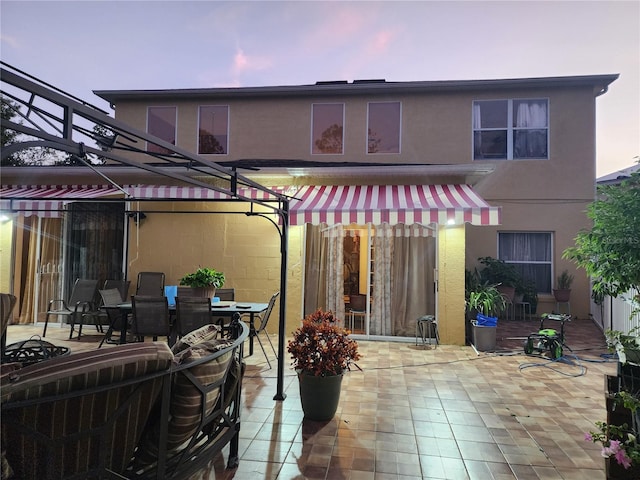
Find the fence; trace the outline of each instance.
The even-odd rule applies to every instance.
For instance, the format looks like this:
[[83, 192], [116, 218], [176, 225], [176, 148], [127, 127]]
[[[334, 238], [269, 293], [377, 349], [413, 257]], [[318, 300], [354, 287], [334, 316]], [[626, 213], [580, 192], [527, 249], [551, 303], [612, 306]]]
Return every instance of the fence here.
[[632, 290], [616, 298], [606, 297], [602, 305], [598, 305], [591, 301], [591, 312], [594, 319], [599, 326], [604, 330], [611, 329], [626, 332], [635, 327], [640, 326], [640, 306], [636, 300], [635, 305], [635, 313], [633, 298], [637, 298], [639, 292]]

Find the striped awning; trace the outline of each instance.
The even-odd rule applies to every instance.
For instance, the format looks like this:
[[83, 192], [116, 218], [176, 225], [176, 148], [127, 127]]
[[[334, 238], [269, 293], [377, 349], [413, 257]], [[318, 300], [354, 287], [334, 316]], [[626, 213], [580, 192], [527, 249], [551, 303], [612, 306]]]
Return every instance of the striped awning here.
[[500, 225], [501, 207], [492, 207], [477, 194], [470, 185], [458, 184], [443, 185], [363, 185], [341, 186], [305, 186], [293, 195], [295, 199], [290, 202], [290, 225], [317, 224], [355, 224], [364, 225], [370, 223], [376, 225], [387, 223], [391, 225], [402, 224], [408, 225], [415, 224], [427, 225], [433, 223], [445, 225], [469, 223], [475, 225]]
[[2, 185], [0, 189], [0, 210], [11, 211], [20, 211], [26, 216], [34, 215], [51, 218], [61, 216], [65, 204], [71, 201], [93, 199], [110, 195], [123, 195], [122, 191], [110, 185], [14, 185], [6, 186]]

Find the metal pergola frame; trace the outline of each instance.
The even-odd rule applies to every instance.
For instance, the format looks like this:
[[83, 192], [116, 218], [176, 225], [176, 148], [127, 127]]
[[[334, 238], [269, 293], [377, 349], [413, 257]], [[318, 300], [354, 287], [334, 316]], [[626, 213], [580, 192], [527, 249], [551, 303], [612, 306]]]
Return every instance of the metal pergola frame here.
[[[21, 124], [2, 117], [1, 128], [12, 130], [25, 136], [18, 141], [2, 149], [1, 156], [3, 160], [22, 150], [38, 147], [51, 149], [71, 155], [77, 162], [126, 194], [124, 201], [156, 202], [164, 199], [152, 198], [136, 198], [127, 194], [122, 187], [96, 168], [100, 159], [144, 171], [185, 184], [211, 190], [223, 194], [226, 199], [204, 199], [198, 201], [217, 202], [239, 202], [248, 203], [248, 211], [235, 213], [263, 217], [275, 226], [280, 237], [281, 255], [277, 390], [273, 400], [285, 400], [284, 379], [286, 300], [286, 283], [289, 217], [289, 198], [243, 176], [234, 169], [227, 168], [110, 117], [107, 112], [65, 92], [4, 62], [0, 62], [0, 95], [19, 107], [12, 112], [22, 119]], [[248, 197], [239, 192], [239, 187], [260, 193], [259, 198]], [[121, 152], [137, 155], [151, 162], [134, 161], [121, 155]], [[149, 152], [149, 144], [162, 148], [166, 153]], [[90, 200], [96, 202], [115, 201], [98, 197]], [[276, 215], [280, 221], [276, 222], [269, 215]], [[172, 201], [194, 201], [190, 200], [172, 199]], [[63, 196], [55, 200], [65, 200]], [[211, 212], [225, 214], [231, 212]]]

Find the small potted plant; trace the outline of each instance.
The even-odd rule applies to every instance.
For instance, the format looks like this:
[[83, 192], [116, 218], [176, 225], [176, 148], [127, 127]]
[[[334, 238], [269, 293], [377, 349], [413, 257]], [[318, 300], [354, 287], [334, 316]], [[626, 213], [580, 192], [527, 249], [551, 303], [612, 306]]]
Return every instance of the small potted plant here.
[[356, 341], [349, 337], [350, 331], [340, 326], [331, 311], [318, 310], [304, 318], [301, 326], [293, 332], [293, 337], [288, 343], [287, 350], [292, 359], [292, 365], [298, 374], [302, 407], [306, 418], [313, 420], [324, 421], [333, 418], [338, 406], [343, 375], [353, 365], [359, 369], [355, 361], [361, 358]]
[[574, 279], [573, 275], [569, 274], [568, 270], [565, 269], [556, 279], [556, 287], [553, 291], [554, 296], [557, 302], [567, 302], [570, 300], [571, 286]]
[[481, 279], [477, 272], [473, 273], [468, 273], [466, 279], [466, 309], [471, 325], [471, 330], [472, 342], [476, 349], [483, 351], [490, 351], [495, 349], [496, 343], [496, 338], [497, 316], [506, 309], [507, 304], [504, 294], [498, 290], [497, 286]]
[[201, 296], [211, 298], [214, 296], [216, 288], [221, 288], [225, 282], [225, 274], [212, 268], [204, 267], [199, 267], [196, 271], [185, 275], [179, 281], [181, 285], [191, 287], [200, 291], [197, 291], [195, 296]]

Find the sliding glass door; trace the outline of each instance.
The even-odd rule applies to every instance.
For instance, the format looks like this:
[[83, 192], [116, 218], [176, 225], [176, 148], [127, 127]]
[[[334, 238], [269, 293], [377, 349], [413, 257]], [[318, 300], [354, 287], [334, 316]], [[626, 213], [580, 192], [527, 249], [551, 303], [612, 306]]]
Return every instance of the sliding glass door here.
[[425, 314], [435, 315], [436, 303], [435, 272], [437, 258], [435, 228], [416, 225], [401, 225], [391, 226], [384, 224], [376, 226], [371, 225], [329, 226], [306, 226], [305, 279], [305, 315], [321, 308], [334, 311], [352, 329], [354, 334], [370, 337], [401, 337], [414, 338], [416, 319]]

